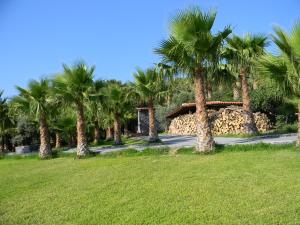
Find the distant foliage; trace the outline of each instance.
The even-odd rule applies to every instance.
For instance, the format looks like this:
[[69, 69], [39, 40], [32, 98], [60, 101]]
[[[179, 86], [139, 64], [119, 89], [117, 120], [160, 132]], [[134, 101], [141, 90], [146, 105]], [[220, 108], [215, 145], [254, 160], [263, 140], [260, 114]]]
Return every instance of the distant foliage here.
[[15, 146], [30, 145], [38, 144], [38, 132], [37, 125], [34, 123], [24, 118], [19, 118], [17, 122], [17, 126], [16, 131], [17, 129], [17, 134], [13, 137], [12, 141]]
[[270, 85], [264, 85], [251, 92], [251, 98], [253, 111], [266, 113], [272, 121], [272, 122], [277, 124], [280, 123], [289, 123], [294, 122], [296, 118], [295, 114], [297, 111], [296, 104], [286, 99], [285, 94], [275, 87]]

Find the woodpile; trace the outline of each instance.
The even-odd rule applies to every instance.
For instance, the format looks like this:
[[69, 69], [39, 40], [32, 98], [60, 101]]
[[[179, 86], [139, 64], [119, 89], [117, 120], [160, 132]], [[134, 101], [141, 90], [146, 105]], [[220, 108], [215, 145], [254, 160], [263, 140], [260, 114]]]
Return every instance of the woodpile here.
[[[229, 134], [240, 134], [244, 133], [244, 127], [246, 115], [243, 109], [236, 107], [229, 108], [223, 108], [218, 111], [212, 110], [208, 110], [209, 119], [212, 127], [212, 131], [214, 135]], [[169, 127], [169, 133], [172, 134], [188, 135], [192, 135], [196, 134], [196, 119], [195, 114], [187, 114], [176, 117], [172, 120]], [[262, 113], [258, 112], [254, 114], [255, 121], [257, 127], [260, 132], [265, 132], [271, 129], [271, 125], [269, 120], [267, 116]]]

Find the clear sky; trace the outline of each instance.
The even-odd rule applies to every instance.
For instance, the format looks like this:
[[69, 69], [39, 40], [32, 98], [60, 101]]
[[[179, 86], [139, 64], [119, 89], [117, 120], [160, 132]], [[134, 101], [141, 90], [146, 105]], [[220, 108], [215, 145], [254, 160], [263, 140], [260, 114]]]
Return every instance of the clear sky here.
[[236, 34], [243, 34], [247, 32], [271, 34], [273, 24], [277, 24], [288, 30], [296, 19], [300, 19], [300, 0], [250, 0], [246, 1], [236, 0], [200, 0], [196, 1], [186, 0], [94, 0], [0, 0], [0, 89], [4, 89], [6, 96], [16, 95], [15, 85], [26, 86], [29, 79], [36, 79], [47, 75], [51, 75], [61, 71], [62, 63], [71, 64], [78, 59], [82, 59], [90, 65], [96, 65], [95, 78], [110, 79], [119, 79], [123, 81], [132, 80], [132, 73], [136, 67], [146, 68], [159, 60], [157, 56], [153, 54], [153, 49], [168, 33], [168, 21], [176, 11], [191, 5], [198, 5], [204, 9], [214, 8], [218, 11], [215, 28], [220, 29], [227, 25], [232, 25]]

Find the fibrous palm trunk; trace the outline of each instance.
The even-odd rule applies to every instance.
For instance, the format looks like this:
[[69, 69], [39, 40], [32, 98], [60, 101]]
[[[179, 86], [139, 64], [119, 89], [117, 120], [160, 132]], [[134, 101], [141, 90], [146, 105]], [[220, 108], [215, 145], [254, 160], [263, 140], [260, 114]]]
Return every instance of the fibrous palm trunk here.
[[300, 98], [298, 101], [298, 129], [297, 140], [296, 144], [299, 149], [300, 145]]
[[254, 134], [258, 132], [255, 122], [253, 113], [252, 113], [250, 100], [248, 84], [246, 76], [246, 71], [243, 69], [241, 69], [240, 72], [240, 76], [242, 87], [242, 97], [244, 113], [245, 122], [244, 127], [244, 132], [248, 134]]
[[115, 113], [114, 120], [114, 144], [116, 145], [120, 145], [122, 144], [121, 135], [121, 130], [120, 115], [116, 114]]
[[207, 112], [206, 107], [206, 102], [204, 86], [202, 70], [203, 69], [199, 68], [195, 71], [194, 81], [195, 95], [196, 109], [196, 113], [197, 141], [197, 151], [200, 152], [209, 152], [213, 151], [214, 147], [214, 141], [212, 135]]
[[100, 140], [100, 134], [99, 123], [100, 122], [96, 121], [94, 123], [94, 142], [93, 140], [94, 144], [98, 144]]
[[154, 107], [153, 102], [151, 99], [148, 104], [149, 123], [149, 142], [157, 142], [159, 140], [155, 124], [155, 111]]
[[89, 155], [89, 150], [86, 138], [85, 129], [85, 122], [84, 115], [83, 106], [81, 102], [77, 102], [76, 108], [77, 120], [76, 126], [77, 132], [77, 156], [78, 158], [86, 156], [88, 153]]
[[61, 135], [59, 131], [56, 131], [55, 134], [55, 148], [61, 148]]
[[241, 93], [240, 89], [235, 81], [232, 85], [233, 93], [233, 99], [235, 100], [239, 100], [241, 98], [240, 93]]
[[106, 141], [109, 141], [113, 139], [113, 128], [112, 127], [108, 127], [106, 130]]
[[46, 118], [44, 113], [41, 113], [40, 116], [39, 121], [40, 139], [39, 157], [42, 159], [44, 159], [51, 158], [52, 154], [50, 143], [48, 126], [47, 123]]

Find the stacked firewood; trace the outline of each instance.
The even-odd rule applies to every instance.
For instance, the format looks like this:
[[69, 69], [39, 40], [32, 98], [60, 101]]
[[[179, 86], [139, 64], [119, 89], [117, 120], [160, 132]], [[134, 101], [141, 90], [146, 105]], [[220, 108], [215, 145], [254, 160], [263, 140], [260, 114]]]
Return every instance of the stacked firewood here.
[[[245, 117], [245, 113], [242, 108], [223, 108], [218, 111], [210, 110], [208, 112], [210, 123], [212, 130], [213, 134], [219, 135], [224, 134], [240, 134], [244, 133]], [[188, 135], [192, 135], [196, 134], [196, 119], [195, 114], [187, 114], [176, 117], [172, 120], [169, 127], [169, 133], [172, 134]], [[260, 132], [264, 132], [271, 129], [271, 125], [269, 120], [267, 116], [262, 113], [258, 112], [254, 113], [254, 117], [257, 127]]]

